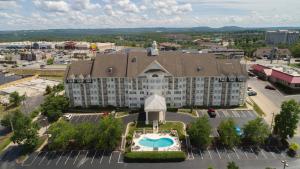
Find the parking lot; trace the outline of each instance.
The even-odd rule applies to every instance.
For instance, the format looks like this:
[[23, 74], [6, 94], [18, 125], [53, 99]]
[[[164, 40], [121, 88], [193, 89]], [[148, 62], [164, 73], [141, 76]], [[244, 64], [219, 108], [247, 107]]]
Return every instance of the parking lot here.
[[95, 123], [95, 124], [99, 122], [102, 116], [103, 115], [98, 114], [90, 115], [76, 115], [72, 114], [72, 116], [70, 120], [69, 121], [74, 124], [77, 124], [85, 122]]
[[123, 163], [123, 154], [118, 151], [108, 152], [101, 150], [74, 150], [72, 151], [43, 151], [32, 153], [26, 161], [22, 165], [23, 167], [28, 168], [84, 168], [100, 168], [98, 167], [105, 168], [112, 167]]
[[[221, 109], [219, 110], [215, 110], [216, 116], [215, 118], [246, 118], [250, 119], [248, 118], [253, 118], [253, 119], [257, 117], [257, 114], [252, 110], [231, 110], [225, 109]], [[200, 117], [206, 115], [208, 115], [207, 110], [197, 110], [198, 114]]]
[[285, 152], [281, 152], [278, 148], [274, 147], [271, 147], [264, 149], [255, 150], [254, 148], [250, 147], [249, 147], [242, 149], [235, 147], [233, 149], [219, 148], [209, 148], [205, 150], [200, 150], [200, 149], [192, 151], [192, 156], [191, 154], [192, 160], [222, 160], [233, 161], [242, 160], [240, 161], [249, 160], [284, 160], [288, 158]]

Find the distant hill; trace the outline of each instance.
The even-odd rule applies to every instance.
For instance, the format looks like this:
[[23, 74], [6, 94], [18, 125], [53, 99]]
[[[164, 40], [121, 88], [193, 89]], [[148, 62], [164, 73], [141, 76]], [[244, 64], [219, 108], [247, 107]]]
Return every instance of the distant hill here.
[[111, 35], [124, 34], [147, 33], [153, 33], [157, 32], [164, 33], [172, 33], [195, 32], [203, 33], [208, 32], [229, 32], [252, 31], [259, 31], [274, 30], [283, 29], [296, 30], [300, 30], [300, 27], [277, 27], [255, 28], [249, 28], [233, 26], [226, 26], [218, 28], [204, 27], [198, 27], [176, 28], [155, 27], [151, 28], [116, 28], [108, 29], [110, 28], [100, 29], [59, 29], [37, 30], [29, 30], [7, 31], [0, 31], [0, 41], [5, 41], [28, 40], [36, 40], [36, 39], [40, 40], [57, 39], [57, 40], [64, 39], [70, 39], [74, 38], [74, 39], [88, 36]]

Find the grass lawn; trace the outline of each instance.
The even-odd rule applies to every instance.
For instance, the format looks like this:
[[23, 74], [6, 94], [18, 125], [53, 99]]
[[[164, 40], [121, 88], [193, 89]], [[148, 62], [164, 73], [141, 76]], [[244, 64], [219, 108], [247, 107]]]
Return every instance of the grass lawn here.
[[129, 112], [116, 112], [116, 117], [121, 117], [129, 114]]
[[192, 110], [191, 112], [191, 109], [178, 109], [178, 112], [190, 114], [196, 117], [197, 115], [197, 114], [196, 110]]
[[294, 64], [290, 64], [289, 66], [297, 68], [300, 68], [300, 63], [292, 63]]
[[265, 112], [254, 102], [253, 103], [253, 109], [261, 116], [265, 116]]
[[12, 135], [12, 133], [10, 133], [4, 136], [0, 137], [0, 152], [2, 152], [5, 147], [10, 144], [11, 140], [10, 139]]

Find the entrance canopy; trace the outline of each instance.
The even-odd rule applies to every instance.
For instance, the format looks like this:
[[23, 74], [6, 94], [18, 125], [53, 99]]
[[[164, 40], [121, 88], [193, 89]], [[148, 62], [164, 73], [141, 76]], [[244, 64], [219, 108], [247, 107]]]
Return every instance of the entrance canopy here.
[[144, 107], [145, 112], [158, 112], [162, 111], [165, 112], [167, 108], [166, 107], [166, 102], [164, 97], [154, 94], [155, 95], [152, 95], [147, 98], [146, 98], [145, 102]]
[[151, 122], [165, 122], [165, 113], [167, 109], [166, 104], [165, 98], [161, 96], [155, 94], [150, 96], [145, 100], [144, 112], [145, 110], [146, 114], [146, 124], [149, 124], [149, 120]]

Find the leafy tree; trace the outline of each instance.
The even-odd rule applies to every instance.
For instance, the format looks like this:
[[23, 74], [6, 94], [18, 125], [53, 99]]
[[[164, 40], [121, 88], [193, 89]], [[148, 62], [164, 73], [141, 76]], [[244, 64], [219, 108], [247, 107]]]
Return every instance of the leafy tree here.
[[62, 96], [55, 96], [52, 94], [48, 96], [47, 96], [44, 103], [41, 106], [41, 111], [44, 115], [48, 117], [49, 121], [54, 121], [58, 120], [58, 118], [62, 116], [62, 113], [66, 111], [68, 109], [69, 103], [68, 99], [66, 97]]
[[236, 162], [231, 161], [233, 162], [228, 162], [227, 167], [227, 169], [239, 169], [239, 167], [234, 163]]
[[45, 90], [45, 95], [47, 95], [51, 93], [52, 91], [52, 89], [48, 84]]
[[21, 96], [20, 96], [18, 92], [14, 92], [10, 94], [9, 97], [9, 101], [12, 105], [13, 106], [19, 106], [22, 101], [25, 100], [25, 95]]
[[208, 146], [211, 142], [212, 138], [211, 140], [210, 135], [212, 128], [210, 124], [207, 116], [205, 116], [197, 119], [196, 121], [192, 122], [188, 128], [188, 131], [187, 131], [190, 137], [192, 144], [196, 145], [197, 147], [204, 148]]
[[298, 43], [297, 43], [291, 47], [291, 52], [293, 57], [298, 58], [300, 57], [300, 42]]
[[1, 125], [10, 129], [11, 129], [11, 124], [12, 114], [10, 113], [6, 114], [5, 114], [1, 120]]
[[100, 121], [99, 126], [97, 130], [99, 135], [98, 138], [99, 138], [97, 146], [99, 147], [97, 148], [108, 150], [113, 150], [118, 144], [121, 138], [123, 125], [120, 119], [113, 118], [112, 116], [106, 116]]
[[270, 134], [268, 125], [264, 123], [262, 118], [257, 118], [255, 119], [250, 121], [246, 124], [244, 125], [243, 130], [243, 138], [244, 140], [253, 144], [259, 145], [264, 143], [265, 140], [269, 135]]
[[83, 147], [87, 147], [86, 146], [90, 147], [94, 147], [96, 145], [97, 139], [98, 139], [96, 134], [94, 133], [97, 133], [97, 126], [91, 123], [82, 123], [75, 127], [77, 132], [75, 136], [76, 143]]
[[240, 138], [237, 132], [235, 127], [236, 127], [235, 123], [233, 119], [226, 119], [228, 120], [223, 120], [218, 127], [218, 131], [220, 136], [219, 138], [221, 142], [221, 143], [230, 148], [234, 147], [234, 145], [236, 145], [240, 142]]
[[15, 143], [23, 145], [26, 150], [33, 150], [34, 146], [35, 148], [38, 143], [38, 139], [37, 128], [34, 124], [31, 123], [31, 119], [19, 111], [16, 111], [13, 116], [12, 118], [13, 130], [14, 130], [13, 135], [11, 138], [11, 140]]
[[49, 58], [47, 61], [47, 65], [52, 65], [54, 63], [54, 59], [53, 58]]
[[70, 123], [62, 120], [51, 125], [49, 129], [49, 133], [51, 136], [49, 139], [49, 148], [52, 149], [66, 149], [71, 141], [75, 139], [76, 132], [76, 128]]
[[287, 139], [288, 137], [292, 138], [294, 135], [297, 128], [297, 125], [299, 120], [299, 116], [300, 110], [299, 105], [295, 100], [291, 99], [292, 100], [285, 101], [282, 103], [281, 108], [281, 112], [275, 116], [275, 120], [274, 133], [280, 136], [282, 140], [283, 139]]

